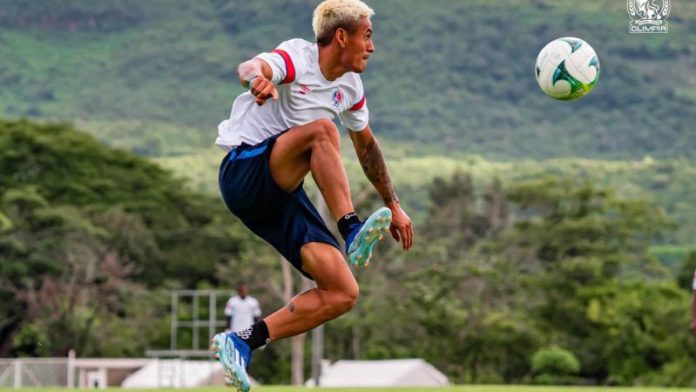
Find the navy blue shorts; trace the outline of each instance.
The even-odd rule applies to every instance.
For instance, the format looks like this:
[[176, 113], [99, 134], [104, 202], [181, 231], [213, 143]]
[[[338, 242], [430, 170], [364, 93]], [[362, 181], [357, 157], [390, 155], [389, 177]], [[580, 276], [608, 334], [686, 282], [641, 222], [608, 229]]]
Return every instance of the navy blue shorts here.
[[222, 161], [219, 174], [219, 184], [223, 198], [229, 210], [256, 234], [268, 242], [297, 269], [308, 278], [313, 278], [302, 269], [300, 249], [305, 243], [318, 242], [330, 244], [340, 250], [340, 246], [309, 199], [301, 184], [294, 191], [287, 193], [276, 184], [270, 172], [269, 162], [271, 150], [279, 134], [253, 146], [243, 144], [230, 152]]

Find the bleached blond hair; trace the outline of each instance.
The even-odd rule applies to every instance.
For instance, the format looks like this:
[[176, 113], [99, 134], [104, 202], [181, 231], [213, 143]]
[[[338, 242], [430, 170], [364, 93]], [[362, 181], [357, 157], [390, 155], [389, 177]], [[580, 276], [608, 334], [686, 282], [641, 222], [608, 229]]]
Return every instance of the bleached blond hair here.
[[343, 28], [350, 33], [354, 33], [357, 29], [360, 18], [365, 17], [369, 18], [374, 15], [374, 10], [360, 0], [325, 0], [316, 7], [314, 11], [312, 24], [317, 43], [321, 46], [325, 46], [330, 43], [337, 28]]

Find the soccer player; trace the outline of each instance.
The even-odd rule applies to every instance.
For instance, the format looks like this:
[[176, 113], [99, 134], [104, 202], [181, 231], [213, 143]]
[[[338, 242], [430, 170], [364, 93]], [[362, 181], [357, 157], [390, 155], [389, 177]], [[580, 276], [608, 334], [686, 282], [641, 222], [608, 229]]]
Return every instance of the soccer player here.
[[230, 298], [227, 302], [225, 308], [224, 313], [227, 318], [227, 330], [234, 332], [239, 332], [260, 321], [262, 313], [258, 300], [248, 294], [248, 289], [245, 283], [240, 282], [237, 287], [237, 295]]
[[[221, 362], [227, 376], [238, 391], [248, 391], [250, 387], [246, 372], [253, 350], [269, 342], [303, 333], [350, 310], [357, 300], [359, 289], [351, 270], [345, 262], [339, 245], [302, 189], [303, 179], [310, 171], [330, 210], [346, 243], [346, 252], [351, 265], [362, 266], [369, 264], [375, 244], [387, 229], [406, 251], [412, 247], [414, 234], [411, 220], [401, 208], [378, 143], [369, 125], [369, 113], [360, 76], [375, 49], [372, 40], [371, 8], [359, 0], [325, 0], [314, 9], [313, 22], [316, 44], [295, 38], [284, 42], [271, 52], [262, 53], [238, 66], [237, 71], [240, 82], [248, 90], [234, 101], [229, 119], [220, 124], [216, 144], [229, 152], [221, 164], [219, 179], [222, 196], [227, 206], [246, 226], [273, 246], [299, 271], [316, 282], [317, 287], [297, 295], [284, 307], [241, 332], [216, 335], [211, 342], [211, 349]], [[346, 127], [365, 174], [384, 201], [385, 206], [372, 213], [364, 222], [359, 219], [352, 204], [347, 176], [341, 160], [338, 129], [331, 120], [337, 116]]]

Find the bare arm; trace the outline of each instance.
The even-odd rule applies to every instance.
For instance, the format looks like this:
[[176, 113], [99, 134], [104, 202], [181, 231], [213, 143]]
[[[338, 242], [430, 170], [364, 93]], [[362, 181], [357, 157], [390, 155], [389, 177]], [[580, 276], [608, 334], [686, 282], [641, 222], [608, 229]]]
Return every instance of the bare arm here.
[[380, 147], [369, 126], [365, 130], [358, 132], [351, 132], [349, 133], [362, 168], [366, 176], [374, 186], [377, 191], [382, 198], [386, 206], [391, 208], [392, 205], [400, 203], [393, 186], [392, 182], [382, 155]]
[[237, 74], [241, 85], [246, 88], [249, 88], [251, 93], [256, 97], [256, 103], [260, 106], [264, 104], [269, 98], [278, 99], [278, 94], [275, 86], [271, 81], [273, 74], [272, 70], [268, 64], [264, 61], [259, 59], [251, 59], [240, 64], [237, 68]]
[[410, 249], [413, 243], [413, 227], [410, 219], [401, 208], [399, 199], [395, 191], [385, 163], [383, 157], [379, 143], [378, 143], [369, 126], [359, 132], [349, 132], [352, 141], [357, 155], [366, 176], [373, 185], [383, 200], [385, 205], [392, 211], [392, 224], [390, 228], [392, 235], [397, 241], [401, 241], [404, 250]]

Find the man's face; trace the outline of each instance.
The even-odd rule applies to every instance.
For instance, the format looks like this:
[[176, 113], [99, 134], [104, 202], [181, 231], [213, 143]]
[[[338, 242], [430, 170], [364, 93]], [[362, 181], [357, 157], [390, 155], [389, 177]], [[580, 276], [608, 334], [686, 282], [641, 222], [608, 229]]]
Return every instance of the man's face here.
[[344, 51], [343, 60], [353, 72], [360, 73], [366, 69], [367, 62], [370, 55], [375, 50], [372, 38], [372, 25], [370, 21], [367, 17], [362, 17], [355, 33], [347, 35], [346, 46], [346, 50]]
[[238, 295], [243, 298], [247, 296], [248, 292], [248, 290], [246, 286], [244, 285], [238, 287]]

